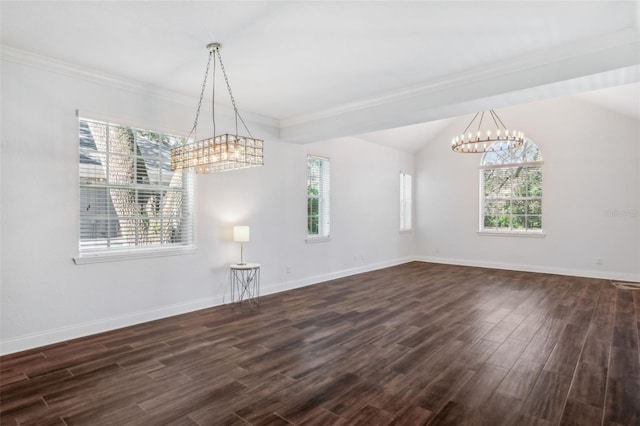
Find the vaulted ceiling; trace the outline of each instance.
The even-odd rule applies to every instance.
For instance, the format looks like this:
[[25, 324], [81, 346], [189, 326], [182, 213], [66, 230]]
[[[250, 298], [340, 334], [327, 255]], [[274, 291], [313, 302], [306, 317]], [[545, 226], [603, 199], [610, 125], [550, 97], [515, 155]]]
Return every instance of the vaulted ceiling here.
[[299, 1], [255, 2], [233, 1], [133, 1], [129, 2], [1, 1], [2, 58], [39, 61], [118, 79], [144, 88], [181, 94], [197, 101], [208, 54], [205, 46], [214, 40], [223, 44], [221, 51], [238, 106], [249, 118], [261, 119], [279, 128], [282, 139], [300, 142], [365, 133], [444, 119], [489, 107], [497, 108], [557, 96], [563, 96], [640, 81], [640, 6], [637, 1], [605, 1]]

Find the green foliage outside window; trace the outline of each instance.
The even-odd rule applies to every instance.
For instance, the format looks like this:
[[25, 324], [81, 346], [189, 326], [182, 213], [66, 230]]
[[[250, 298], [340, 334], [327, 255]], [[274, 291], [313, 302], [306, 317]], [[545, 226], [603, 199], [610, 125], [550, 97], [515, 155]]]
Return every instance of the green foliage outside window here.
[[319, 231], [319, 209], [318, 190], [310, 188], [308, 190], [308, 198], [307, 203], [308, 213], [307, 211], [308, 220], [307, 229], [308, 235], [318, 235]]
[[489, 152], [483, 156], [481, 173], [482, 191], [482, 225], [484, 230], [517, 231], [542, 231], [542, 158], [539, 150], [531, 141], [526, 141], [524, 145], [518, 149], [498, 152]]

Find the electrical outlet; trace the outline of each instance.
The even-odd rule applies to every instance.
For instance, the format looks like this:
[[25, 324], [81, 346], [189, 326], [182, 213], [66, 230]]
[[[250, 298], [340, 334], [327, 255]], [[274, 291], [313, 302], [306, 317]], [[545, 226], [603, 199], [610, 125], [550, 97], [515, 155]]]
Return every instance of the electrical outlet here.
[[288, 265], [286, 267], [286, 272], [287, 274], [291, 274], [292, 270], [292, 266]]
[[603, 265], [603, 259], [601, 258], [596, 258], [596, 265]]

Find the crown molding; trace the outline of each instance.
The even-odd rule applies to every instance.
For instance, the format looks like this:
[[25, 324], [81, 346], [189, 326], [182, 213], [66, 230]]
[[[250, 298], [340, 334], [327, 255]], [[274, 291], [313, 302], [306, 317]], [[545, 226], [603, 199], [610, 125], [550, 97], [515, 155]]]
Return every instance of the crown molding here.
[[552, 49], [537, 52], [512, 60], [505, 61], [484, 67], [480, 70], [471, 70], [458, 73], [383, 95], [365, 100], [351, 103], [334, 108], [308, 114], [290, 117], [280, 121], [281, 129], [299, 126], [327, 119], [345, 114], [354, 113], [386, 105], [399, 103], [468, 85], [503, 77], [538, 68], [552, 65], [575, 58], [579, 58], [618, 48], [632, 47], [639, 48], [640, 35], [635, 28], [629, 28], [590, 39], [568, 44]]
[[[0, 60], [15, 63], [59, 74], [64, 76], [118, 89], [141, 95], [153, 97], [166, 101], [190, 107], [195, 105], [196, 98], [160, 87], [105, 73], [89, 68], [80, 66], [2, 44], [0, 48]], [[279, 125], [279, 120], [259, 114], [243, 111], [243, 116], [250, 122], [271, 127], [277, 129]], [[225, 105], [216, 105], [216, 111], [229, 116], [234, 116], [233, 109]]]

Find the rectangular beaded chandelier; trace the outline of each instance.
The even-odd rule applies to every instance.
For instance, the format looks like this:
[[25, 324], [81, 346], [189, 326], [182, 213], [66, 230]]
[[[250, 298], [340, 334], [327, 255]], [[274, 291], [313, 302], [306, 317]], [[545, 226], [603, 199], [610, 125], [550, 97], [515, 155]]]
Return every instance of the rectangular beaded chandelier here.
[[[253, 137], [239, 113], [234, 99], [220, 54], [220, 43], [211, 43], [207, 45], [209, 52], [209, 58], [193, 127], [187, 139], [196, 134], [197, 125], [212, 59], [213, 59], [213, 91], [212, 112], [214, 133], [213, 137], [189, 143], [173, 148], [171, 152], [171, 169], [175, 171], [191, 172], [205, 174], [260, 166], [264, 165], [263, 152], [264, 141]], [[236, 130], [235, 134], [224, 134], [216, 136], [215, 111], [215, 80], [216, 56], [219, 61], [220, 65], [235, 114]], [[238, 120], [242, 123], [249, 136], [238, 135]]]

